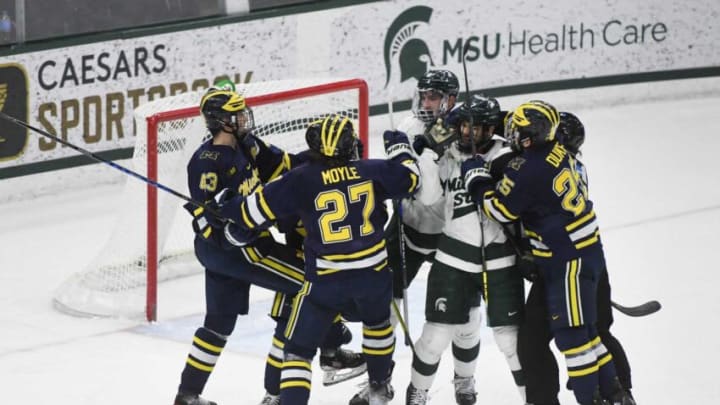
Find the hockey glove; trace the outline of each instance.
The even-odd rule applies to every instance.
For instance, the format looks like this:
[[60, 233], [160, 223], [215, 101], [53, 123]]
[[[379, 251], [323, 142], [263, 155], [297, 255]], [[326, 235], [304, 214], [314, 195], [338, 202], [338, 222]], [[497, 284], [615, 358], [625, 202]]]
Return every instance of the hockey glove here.
[[388, 159], [393, 159], [399, 156], [406, 155], [404, 158], [413, 158], [412, 150], [407, 136], [404, 132], [387, 130], [383, 134], [384, 145], [386, 153]]
[[427, 139], [425, 135], [420, 134], [415, 136], [412, 145], [413, 149], [418, 156], [420, 156], [425, 148], [427, 148], [430, 146]]
[[[206, 239], [211, 238], [212, 228], [221, 229], [224, 225], [221, 219], [214, 215], [207, 212], [205, 208], [197, 206], [191, 203], [187, 203], [182, 206], [193, 216], [192, 225], [194, 232]], [[213, 200], [209, 200], [205, 205], [210, 208], [214, 208], [215, 204]]]
[[227, 223], [224, 228], [224, 233], [225, 237], [230, 244], [237, 247], [243, 247], [254, 242], [258, 237], [261, 231], [250, 230], [248, 229], [233, 223]]
[[363, 159], [364, 157], [364, 145], [361, 139], [359, 137], [357, 140], [356, 149], [357, 155], [357, 159]]
[[482, 157], [476, 156], [464, 161], [461, 166], [461, 175], [464, 179], [466, 189], [471, 195], [475, 195], [477, 190], [484, 186], [492, 185], [494, 182], [490, 173], [489, 166]]
[[441, 118], [438, 118], [435, 124], [431, 127], [430, 127], [425, 136], [429, 147], [440, 156], [442, 156], [447, 148], [457, 139], [457, 132], [452, 127], [448, 127]]

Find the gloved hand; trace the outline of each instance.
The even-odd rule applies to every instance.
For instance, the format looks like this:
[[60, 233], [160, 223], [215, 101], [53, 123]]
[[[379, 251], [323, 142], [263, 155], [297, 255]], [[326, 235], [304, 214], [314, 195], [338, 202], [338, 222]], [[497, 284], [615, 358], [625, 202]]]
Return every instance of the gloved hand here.
[[427, 138], [422, 134], [415, 136], [413, 141], [412, 146], [416, 154], [419, 156], [421, 155], [424, 149], [430, 147], [430, 145]]
[[225, 237], [229, 243], [235, 246], [239, 247], [243, 247], [254, 242], [258, 237], [261, 231], [254, 230], [250, 230], [240, 225], [233, 223], [225, 223], [224, 232]]
[[481, 186], [491, 184], [494, 182], [490, 173], [489, 166], [483, 158], [479, 156], [475, 156], [464, 161], [461, 166], [461, 175], [464, 179], [466, 189], [470, 194], [475, 195], [474, 191]]
[[447, 148], [457, 139], [457, 133], [453, 127], [446, 125], [442, 118], [438, 118], [435, 124], [429, 128], [426, 134], [428, 145], [438, 156], [442, 156]]
[[364, 153], [364, 145], [362, 141], [362, 139], [358, 138], [357, 144], [356, 146], [358, 157], [358, 159], [363, 159]]
[[238, 193], [226, 188], [217, 193], [214, 198], [205, 202], [205, 206], [214, 212], [210, 212], [203, 207], [199, 207], [191, 203], [187, 203], [182, 206], [193, 216], [192, 226], [195, 233], [202, 235], [206, 240], [211, 236], [212, 228], [222, 229], [227, 222], [226, 218], [220, 216], [220, 211], [223, 204]]
[[407, 135], [401, 131], [386, 130], [383, 134], [384, 146], [388, 159], [392, 159], [400, 155], [406, 154], [410, 157], [412, 157], [412, 150]]
[[533, 282], [537, 280], [539, 276], [539, 272], [537, 264], [534, 261], [532, 254], [528, 252], [524, 252], [522, 256], [518, 257], [517, 262], [517, 267], [523, 277], [528, 281]]

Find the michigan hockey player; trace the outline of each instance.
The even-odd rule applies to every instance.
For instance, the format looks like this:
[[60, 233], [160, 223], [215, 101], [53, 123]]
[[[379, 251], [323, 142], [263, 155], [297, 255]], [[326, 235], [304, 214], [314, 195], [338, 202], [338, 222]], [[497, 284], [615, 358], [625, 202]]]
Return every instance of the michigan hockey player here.
[[542, 101], [532, 101], [521, 105], [514, 110], [508, 128], [508, 134], [515, 148], [523, 153], [509, 162], [500, 181], [496, 185], [490, 174], [485, 159], [477, 156], [463, 163], [462, 170], [466, 188], [487, 216], [503, 224], [521, 220], [541, 275], [546, 284], [545, 297], [548, 307], [548, 320], [558, 348], [565, 356], [570, 384], [578, 403], [585, 405], [608, 404], [603, 398], [610, 398], [610, 404], [634, 405], [633, 400], [622, 388], [617, 378], [612, 356], [604, 346], [597, 332], [596, 323], [597, 301], [596, 297], [597, 281], [605, 264], [595, 212], [577, 172], [574, 159], [556, 139], [555, 134], [560, 119], [558, 111], [551, 105]]
[[332, 115], [309, 125], [306, 135], [307, 144], [313, 152], [309, 163], [291, 171], [245, 198], [236, 197], [222, 204], [220, 212], [239, 226], [251, 232], [266, 228], [275, 221], [287, 217], [299, 216], [306, 228], [305, 248], [306, 280], [294, 303], [293, 312], [286, 330], [288, 341], [285, 346], [281, 386], [281, 404], [286, 405], [307, 404], [310, 395], [311, 363], [322, 336], [340, 312], [353, 312], [363, 324], [363, 349], [370, 382], [369, 405], [387, 404], [394, 395], [390, 382], [395, 341], [389, 311], [392, 292], [392, 276], [388, 266], [383, 227], [387, 219], [382, 201], [412, 196], [419, 187], [418, 171], [406, 134], [386, 130], [384, 137], [389, 160], [357, 160], [357, 138], [351, 121], [345, 117]]
[[[547, 320], [547, 307], [544, 296], [545, 283], [541, 277], [532, 283], [526, 303], [526, 316], [519, 333], [518, 350], [526, 377], [527, 400], [530, 405], [557, 405], [560, 386], [557, 363], [549, 347], [552, 337]], [[597, 293], [598, 301], [597, 306], [598, 312], [597, 325], [598, 333], [604, 345], [612, 355], [620, 383], [629, 393], [632, 387], [630, 369], [626, 354], [621, 344], [610, 331], [613, 320], [611, 304], [611, 293], [607, 269], [603, 269], [598, 282]], [[578, 117], [568, 112], [560, 112], [560, 122], [556, 134], [558, 140], [575, 159], [575, 169], [581, 181], [580, 186], [587, 188], [588, 182], [585, 167], [579, 159], [580, 149], [585, 140], [585, 129]]]
[[[248, 313], [250, 284], [256, 285], [293, 296], [298, 292], [304, 280], [303, 262], [297, 256], [295, 250], [275, 242], [268, 232], [242, 232], [236, 229], [237, 234], [200, 208], [185, 205], [194, 217], [193, 228], [196, 232], [195, 253], [205, 270], [206, 315], [203, 324], [195, 333], [175, 400], [175, 405], [211, 405], [215, 403], [199, 397], [237, 321], [237, 316]], [[275, 147], [267, 145], [252, 134], [254, 119], [252, 109], [246, 105], [243, 97], [231, 90], [212, 88], [201, 98], [200, 109], [212, 138], [202, 144], [193, 155], [188, 165], [188, 184], [192, 198], [198, 201], [209, 201], [226, 187], [242, 195], [249, 195], [252, 191], [294, 165], [298, 159]], [[330, 340], [323, 345], [333, 350], [335, 355], [350, 360], [343, 365], [350, 367], [364, 367], [361, 356], [336, 350], [346, 338], [342, 330], [327, 334]], [[268, 376], [276, 375], [275, 382], [266, 379], [267, 390], [279, 386], [280, 368], [268, 362]], [[270, 404], [279, 399], [269, 394], [263, 401]], [[236, 239], [243, 239], [251, 244], [239, 244]], [[342, 329], [343, 324], [335, 324], [333, 328]]]

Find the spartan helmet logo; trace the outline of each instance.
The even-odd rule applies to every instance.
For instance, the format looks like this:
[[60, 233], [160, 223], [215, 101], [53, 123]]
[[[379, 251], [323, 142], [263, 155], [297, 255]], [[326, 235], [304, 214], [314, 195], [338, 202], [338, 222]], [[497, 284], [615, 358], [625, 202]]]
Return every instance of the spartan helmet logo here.
[[443, 297], [437, 299], [436, 300], [434, 304], [435, 311], [440, 312], [446, 312], [447, 310], [447, 298]]
[[433, 9], [425, 6], [416, 6], [406, 10], [397, 17], [390, 26], [386, 34], [384, 46], [384, 59], [386, 70], [386, 88], [390, 82], [393, 62], [397, 60], [400, 70], [400, 83], [412, 77], [419, 79], [428, 69], [428, 64], [434, 66], [429, 49], [423, 40], [414, 37], [418, 28], [428, 25]]

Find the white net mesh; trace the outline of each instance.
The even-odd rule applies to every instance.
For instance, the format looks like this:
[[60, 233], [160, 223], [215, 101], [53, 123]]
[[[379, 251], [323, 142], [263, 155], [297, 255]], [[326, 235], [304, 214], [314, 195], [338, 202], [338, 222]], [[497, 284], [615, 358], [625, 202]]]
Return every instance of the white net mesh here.
[[[75, 274], [60, 286], [54, 297], [54, 306], [66, 313], [88, 316], [142, 317], [145, 309], [147, 285], [146, 244], [148, 232], [147, 225], [147, 184], [134, 178], [128, 178], [122, 196], [123, 204], [113, 231], [104, 248], [84, 270]], [[304, 136], [305, 129], [310, 122], [329, 113], [336, 113], [352, 117], [357, 129], [358, 107], [358, 90], [353, 88], [343, 89], [332, 93], [312, 96], [303, 93], [302, 89], [332, 82], [337, 80], [315, 79], [252, 83], [237, 85], [237, 91], [245, 95], [253, 109], [256, 126], [255, 133], [266, 141], [290, 152], [297, 152], [306, 148]], [[131, 170], [147, 176], [148, 141], [147, 118], [159, 113], [189, 109], [194, 112], [182, 118], [159, 123], [157, 134], [158, 183], [188, 196], [186, 165], [193, 152], [208, 135], [203, 119], [196, 111], [203, 91], [183, 94], [158, 100], [141, 105], [134, 112], [137, 135]], [[194, 236], [190, 224], [190, 216], [181, 206], [184, 201], [158, 189], [157, 218], [157, 244], [159, 253], [158, 282], [193, 274], [203, 270], [194, 257], [192, 246]], [[288, 91], [293, 91], [285, 98], [265, 103], [267, 99]], [[263, 104], [253, 103], [253, 97]]]

